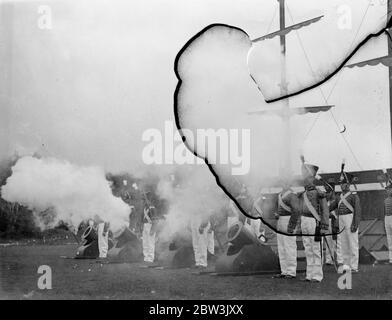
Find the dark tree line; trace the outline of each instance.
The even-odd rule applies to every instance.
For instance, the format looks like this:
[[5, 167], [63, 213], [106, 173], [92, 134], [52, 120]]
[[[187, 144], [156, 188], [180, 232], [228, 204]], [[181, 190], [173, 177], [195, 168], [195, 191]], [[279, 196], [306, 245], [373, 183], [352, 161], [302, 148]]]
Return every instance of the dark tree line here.
[[[0, 198], [0, 238], [14, 239], [21, 238], [27, 238], [34, 237], [39, 235], [39, 229], [36, 225], [32, 211], [16, 203], [11, 203], [6, 201], [1, 197]], [[18, 160], [17, 156], [0, 161], [0, 188], [5, 185], [7, 180], [12, 175], [12, 168]], [[1, 188], [0, 190], [0, 196], [1, 196]]]

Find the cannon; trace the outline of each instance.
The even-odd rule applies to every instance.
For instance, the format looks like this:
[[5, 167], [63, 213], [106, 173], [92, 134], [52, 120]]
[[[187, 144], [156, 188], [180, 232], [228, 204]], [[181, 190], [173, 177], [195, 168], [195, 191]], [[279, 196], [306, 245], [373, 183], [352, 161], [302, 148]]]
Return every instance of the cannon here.
[[137, 236], [137, 235], [128, 228], [124, 227], [114, 234], [114, 238], [115, 242], [114, 246], [108, 251], [108, 257], [109, 259], [121, 262], [139, 262], [143, 260], [143, 253], [142, 244], [141, 240]]
[[279, 272], [280, 268], [278, 256], [273, 251], [266, 243], [258, 238], [247, 226], [241, 222], [238, 222], [229, 228], [227, 235], [228, 247], [225, 254], [218, 258], [215, 269], [217, 273], [260, 272]]
[[194, 253], [193, 249], [191, 236], [189, 235], [186, 236], [177, 234], [173, 238], [171, 242], [163, 244], [166, 248], [168, 246], [169, 250], [162, 250], [162, 252], [159, 256], [159, 262], [165, 266], [176, 269], [189, 268], [195, 265]]
[[[192, 241], [192, 236], [190, 232], [178, 232], [171, 236], [169, 240], [158, 242], [156, 253], [158, 254], [156, 258], [157, 264], [167, 268], [175, 269], [190, 268], [195, 266], [195, 256]], [[212, 262], [217, 258], [207, 250], [207, 257], [208, 263]]]
[[[95, 228], [92, 226], [88, 226], [83, 233], [81, 237], [82, 237], [82, 245], [77, 249], [76, 258], [79, 259], [97, 259], [99, 256], [98, 235]], [[108, 241], [108, 245], [109, 249], [113, 246], [113, 242], [110, 238]]]
[[90, 226], [86, 228], [82, 235], [82, 239], [86, 241], [86, 243], [90, 243], [97, 239], [98, 237], [95, 229], [91, 226]]

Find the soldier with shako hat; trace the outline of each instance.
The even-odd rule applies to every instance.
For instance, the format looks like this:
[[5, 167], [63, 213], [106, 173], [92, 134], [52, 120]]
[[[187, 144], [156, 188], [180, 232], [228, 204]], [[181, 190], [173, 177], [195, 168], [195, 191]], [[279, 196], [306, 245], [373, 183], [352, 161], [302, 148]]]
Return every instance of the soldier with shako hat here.
[[386, 187], [385, 187], [387, 195], [386, 199], [384, 201], [385, 226], [387, 237], [389, 253], [389, 264], [391, 264], [392, 266], [392, 179], [389, 175], [386, 169], [384, 172], [386, 179]]
[[338, 263], [348, 270], [348, 269], [355, 273], [358, 272], [359, 256], [359, 238], [358, 236], [359, 224], [361, 220], [361, 210], [360, 199], [356, 192], [352, 192], [350, 189], [356, 178], [351, 174], [344, 171], [345, 165], [345, 161], [343, 161], [341, 168], [341, 172], [339, 181], [342, 191], [340, 195], [335, 197], [335, 199], [329, 206], [330, 211], [336, 210], [338, 215], [340, 232], [337, 238], [337, 249], [339, 253], [338, 259]]
[[322, 261], [322, 234], [327, 232], [329, 224], [328, 222], [329, 214], [326, 198], [326, 194], [317, 188], [314, 183], [319, 169], [317, 166], [305, 163], [304, 157], [301, 157], [302, 163], [302, 174], [304, 181], [305, 191], [299, 194], [299, 214], [292, 214], [289, 222], [288, 233], [293, 234], [297, 225], [298, 219], [301, 218], [301, 226], [303, 243], [305, 251], [307, 265], [306, 270], [306, 277], [303, 281], [314, 282], [321, 282], [323, 278]]

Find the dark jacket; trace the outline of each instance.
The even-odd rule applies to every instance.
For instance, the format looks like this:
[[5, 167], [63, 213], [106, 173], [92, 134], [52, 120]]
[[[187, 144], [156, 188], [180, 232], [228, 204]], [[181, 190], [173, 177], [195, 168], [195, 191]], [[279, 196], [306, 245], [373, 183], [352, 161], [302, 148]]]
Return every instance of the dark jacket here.
[[298, 195], [299, 199], [299, 208], [298, 213], [294, 214], [291, 216], [288, 229], [289, 233], [293, 233], [298, 222], [301, 216], [313, 217], [311, 212], [306, 205], [304, 196], [306, 195], [313, 207], [314, 207], [320, 218], [320, 225], [321, 229], [327, 231], [329, 227], [329, 213], [328, 206], [325, 193], [317, 189], [314, 185], [312, 185], [305, 187], [305, 191]]
[[282, 198], [283, 203], [292, 211], [287, 211], [284, 207], [279, 204], [279, 199], [278, 202], [278, 215], [281, 216], [291, 216], [292, 214], [297, 215], [300, 209], [300, 204], [298, 196], [293, 192], [287, 194], [285, 198], [284, 195], [290, 190], [283, 190], [280, 195]]
[[335, 199], [330, 203], [329, 210], [332, 211], [336, 211], [337, 215], [339, 216], [343, 215], [352, 214], [354, 215], [353, 220], [353, 226], [358, 227], [361, 220], [361, 208], [360, 201], [359, 197], [356, 192], [352, 192], [346, 199], [349, 204], [351, 205], [355, 212], [351, 212], [351, 211], [344, 203], [340, 201], [341, 199], [340, 195], [336, 195]]
[[[151, 222], [156, 222], [159, 218], [157, 209], [153, 206], [146, 206], [145, 209], [149, 209], [148, 210], [147, 214], [146, 214], [151, 221]], [[149, 223], [150, 221], [148, 221], [148, 220], [144, 214], [144, 210], [143, 212], [143, 223]]]

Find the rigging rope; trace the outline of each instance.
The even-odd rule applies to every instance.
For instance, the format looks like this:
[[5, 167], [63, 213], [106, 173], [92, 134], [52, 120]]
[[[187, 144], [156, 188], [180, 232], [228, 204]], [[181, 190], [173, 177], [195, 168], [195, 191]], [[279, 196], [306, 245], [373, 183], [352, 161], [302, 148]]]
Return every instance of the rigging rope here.
[[[306, 59], [309, 67], [314, 77], [315, 73], [313, 68], [309, 57], [306, 51], [305, 47], [301, 38], [298, 31], [296, 29], [296, 34]], [[339, 73], [338, 77], [333, 86], [327, 98], [324, 93], [324, 92], [320, 86], [318, 88], [324, 100], [327, 105], [329, 104], [328, 100], [330, 99], [333, 93], [336, 88], [339, 81], [342, 73]], [[357, 38], [370, 8], [370, 1], [363, 16], [357, 31], [350, 46], [352, 48]], [[360, 169], [363, 170], [361, 165], [350, 144], [342, 132], [340, 134], [357, 164]], [[305, 142], [309, 136], [316, 124], [320, 117], [320, 113], [319, 113], [313, 123], [305, 138]], [[336, 125], [340, 133], [340, 127], [336, 118], [331, 109], [330, 114]], [[288, 6], [286, 4], [288, 12], [293, 24], [295, 22]]]
[[269, 34], [270, 31], [272, 27], [272, 25], [275, 20], [278, 9], [278, 7], [275, 7], [275, 11], [274, 12], [273, 17], [269, 25], [265, 34]]

